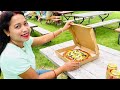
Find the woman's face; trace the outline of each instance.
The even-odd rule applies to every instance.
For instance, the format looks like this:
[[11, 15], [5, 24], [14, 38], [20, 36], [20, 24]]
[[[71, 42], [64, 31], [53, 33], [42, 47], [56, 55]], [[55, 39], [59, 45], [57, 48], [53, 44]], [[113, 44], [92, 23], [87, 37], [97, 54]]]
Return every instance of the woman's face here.
[[20, 14], [15, 14], [17, 15], [14, 15], [11, 19], [9, 27], [9, 29], [8, 33], [10, 37], [10, 41], [18, 42], [21, 43], [22, 41], [22, 43], [28, 40], [30, 36], [30, 31], [31, 31], [30, 27], [27, 22], [24, 16]]

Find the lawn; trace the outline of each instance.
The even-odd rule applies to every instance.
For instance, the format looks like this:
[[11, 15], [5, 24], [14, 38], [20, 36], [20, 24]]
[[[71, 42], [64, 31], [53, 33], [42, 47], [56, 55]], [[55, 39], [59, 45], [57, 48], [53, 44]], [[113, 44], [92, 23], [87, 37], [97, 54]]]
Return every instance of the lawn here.
[[[48, 59], [39, 52], [39, 49], [47, 47], [60, 43], [67, 41], [74, 39], [73, 38], [69, 31], [67, 31], [61, 34], [51, 42], [46, 43], [46, 44], [35, 47], [33, 47], [33, 51], [36, 57], [36, 61], [37, 69], [42, 68], [49, 69], [53, 69], [57, 68], [56, 66], [51, 63]], [[100, 28], [96, 28], [96, 37], [97, 43], [117, 50], [120, 50], [120, 44], [119, 46], [117, 41], [118, 39], [118, 33], [113, 30], [103, 27], [98, 27]], [[34, 18], [27, 20], [34, 23], [41, 27], [50, 31], [54, 31], [60, 29], [58, 28], [63, 27], [63, 25], [62, 25], [46, 24], [44, 19], [42, 22], [42, 24], [39, 22], [33, 17]], [[109, 17], [105, 20], [107, 20], [111, 19], [116, 18], [120, 19], [120, 12], [113, 12], [115, 13], [111, 13]], [[95, 18], [91, 19], [91, 23], [99, 22], [101, 20], [97, 17], [93, 17]], [[117, 28], [118, 26], [118, 25], [116, 22], [115, 24], [109, 25], [106, 26], [112, 28]], [[41, 36], [38, 32], [34, 32], [33, 34], [32, 32], [32, 36]], [[86, 12], [88, 11], [76, 11], [73, 13], [81, 13]], [[88, 23], [88, 19], [86, 19], [83, 23], [84, 25]], [[65, 76], [61, 77], [64, 78], [64, 77]]]

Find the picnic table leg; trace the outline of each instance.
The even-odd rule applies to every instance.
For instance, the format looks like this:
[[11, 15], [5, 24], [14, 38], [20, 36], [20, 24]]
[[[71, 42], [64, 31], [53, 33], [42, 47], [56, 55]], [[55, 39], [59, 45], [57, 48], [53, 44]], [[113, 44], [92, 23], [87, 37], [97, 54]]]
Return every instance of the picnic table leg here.
[[89, 16], [88, 25], [90, 24], [90, 19], [94, 18], [93, 17], [92, 15], [90, 18]]
[[[64, 13], [63, 16], [67, 19], [65, 20], [69, 20], [70, 17], [67, 18]], [[71, 12], [71, 16], [72, 14], [74, 12]]]
[[31, 27], [31, 33], [35, 32], [34, 31], [33, 27]]
[[72, 14], [74, 12], [71, 12], [71, 16]]
[[[84, 22], [85, 18], [82, 18], [82, 21], [78, 23], [82, 24]], [[77, 24], [77, 22], [76, 18], [80, 18], [78, 17], [74, 17], [74, 20]]]
[[70, 17], [67, 18], [64, 13], [63, 16], [67, 19], [65, 20], [69, 20]]
[[108, 13], [107, 16], [103, 18], [100, 14], [99, 17], [102, 21], [103, 22], [109, 15]]
[[120, 21], [118, 27], [119, 29], [120, 26]]
[[88, 22], [88, 26], [90, 23], [90, 19], [92, 18], [89, 18]]
[[82, 24], [85, 19], [84, 17], [83, 20], [79, 23]]
[[119, 32], [118, 39], [118, 44], [120, 44], [120, 34]]

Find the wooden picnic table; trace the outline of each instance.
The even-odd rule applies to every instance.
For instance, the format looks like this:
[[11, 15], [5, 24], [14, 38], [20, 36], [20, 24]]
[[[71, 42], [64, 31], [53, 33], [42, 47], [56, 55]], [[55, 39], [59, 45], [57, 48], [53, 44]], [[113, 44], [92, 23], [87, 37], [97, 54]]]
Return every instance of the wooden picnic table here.
[[[84, 22], [85, 19], [89, 17], [89, 19], [88, 23], [90, 24], [90, 19], [96, 16], [100, 16], [98, 17], [102, 20], [100, 21], [103, 21], [108, 17], [111, 12], [112, 14], [112, 11], [91, 11], [89, 12], [77, 14], [68, 15], [65, 17], [74, 17], [74, 21], [76, 21], [76, 18], [82, 18], [82, 22], [81, 20], [80, 25], [83, 21]], [[103, 17], [103, 15], [104, 15], [104, 16]]]
[[[118, 65], [118, 69], [120, 69], [120, 51], [115, 50], [98, 44], [100, 54], [98, 59], [97, 59], [93, 61], [83, 65], [78, 69], [73, 71], [65, 72], [65, 74], [67, 74], [70, 78], [75, 79], [106, 79], [106, 70], [108, 63], [113, 62], [111, 63], [116, 63]], [[55, 50], [56, 50], [70, 46], [74, 45], [74, 44], [73, 40], [72, 40], [62, 43], [51, 46], [46, 48], [40, 49], [40, 52], [44, 55], [54, 64], [59, 67], [60, 66], [62, 66], [65, 62], [56, 55]]]
[[58, 14], [65, 17], [67, 21], [68, 19], [69, 21], [69, 17], [66, 17], [65, 13], [66, 14], [71, 14], [71, 16], [74, 11], [53, 11], [54, 14]]

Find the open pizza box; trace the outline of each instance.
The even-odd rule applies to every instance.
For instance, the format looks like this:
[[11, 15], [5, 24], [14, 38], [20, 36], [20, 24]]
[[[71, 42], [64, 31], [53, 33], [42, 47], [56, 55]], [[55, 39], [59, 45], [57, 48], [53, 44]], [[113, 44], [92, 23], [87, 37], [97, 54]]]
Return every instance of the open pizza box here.
[[55, 51], [59, 58], [63, 59], [65, 62], [70, 61], [68, 58], [64, 57], [64, 53], [69, 50], [78, 49], [79, 49], [88, 53], [89, 55], [89, 57], [87, 59], [80, 61], [80, 65], [82, 65], [89, 62], [94, 60], [98, 58], [99, 56], [99, 50], [96, 40], [95, 34], [93, 28], [79, 24], [73, 24], [69, 29], [69, 30], [73, 36], [73, 40], [75, 45], [67, 47], [60, 49], [59, 49]]

